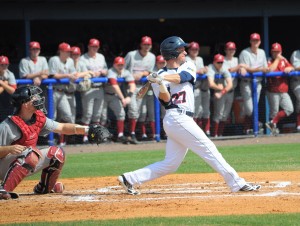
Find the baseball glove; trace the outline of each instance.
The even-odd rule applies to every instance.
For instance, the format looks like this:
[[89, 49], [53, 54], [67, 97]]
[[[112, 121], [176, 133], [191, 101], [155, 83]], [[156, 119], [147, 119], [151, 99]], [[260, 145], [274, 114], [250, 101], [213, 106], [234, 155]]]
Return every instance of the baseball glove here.
[[89, 91], [91, 89], [91, 85], [92, 83], [88, 76], [86, 76], [83, 78], [84, 79], [80, 81], [78, 85], [78, 91], [83, 92]]
[[109, 141], [112, 136], [112, 135], [108, 130], [106, 127], [99, 125], [92, 125], [89, 127], [88, 136], [88, 141], [93, 144], [96, 143], [97, 143], [97, 146], [99, 143], [103, 143]]

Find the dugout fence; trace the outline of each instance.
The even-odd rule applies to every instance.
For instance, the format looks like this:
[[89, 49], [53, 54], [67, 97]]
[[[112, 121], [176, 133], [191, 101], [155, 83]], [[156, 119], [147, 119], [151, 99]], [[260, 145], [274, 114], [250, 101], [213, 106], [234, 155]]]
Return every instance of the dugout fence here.
[[[252, 78], [252, 88], [253, 110], [253, 135], [257, 137], [260, 133], [261, 121], [265, 122], [269, 120], [269, 107], [267, 99], [264, 92], [267, 89], [263, 88], [262, 91], [260, 100], [260, 103], [257, 97], [257, 77], [267, 77], [286, 76], [291, 77], [300, 75], [300, 71], [293, 71], [287, 74], [282, 72], [271, 72], [265, 74], [261, 72], [253, 73], [252, 74], [248, 73], [245, 77]], [[47, 108], [48, 112], [47, 117], [53, 119], [54, 115], [53, 92], [53, 87], [57, 84], [69, 84], [69, 79], [46, 79], [42, 81], [42, 85], [46, 85], [47, 93]], [[155, 119], [156, 131], [155, 138], [158, 143], [161, 139], [160, 104], [157, 98], [154, 98], [155, 114]], [[235, 114], [235, 123], [229, 123], [230, 126], [234, 126], [238, 127], [239, 122], [237, 119], [237, 114], [240, 114], [242, 110], [242, 106], [241, 105], [242, 101], [239, 97], [240, 102], [234, 102], [232, 111], [233, 117]], [[33, 84], [33, 81], [29, 79], [17, 79], [17, 85], [24, 85]], [[93, 83], [107, 83], [108, 79], [104, 77], [100, 78], [93, 78], [91, 79]], [[54, 134], [50, 133], [48, 137], [48, 144], [53, 146], [54, 142]], [[207, 75], [198, 75], [196, 79], [201, 80], [207, 79]], [[292, 115], [287, 124], [291, 124], [295, 123], [295, 118], [294, 120]], [[236, 73], [232, 73], [232, 77], [238, 78], [242, 75]], [[119, 77], [118, 82], [125, 82], [125, 79]], [[266, 128], [264, 134], [269, 134], [270, 132]], [[148, 80], [142, 77], [141, 82], [145, 82]], [[295, 101], [292, 92], [291, 94], [294, 105], [296, 100]], [[216, 75], [216, 78], [222, 78], [222, 75]], [[74, 82], [78, 83], [83, 79], [79, 79]], [[288, 132], [293, 130], [286, 129], [287, 133]], [[235, 107], [239, 104], [239, 108]], [[236, 95], [239, 95], [237, 90]], [[237, 100], [239, 96], [237, 96], [236, 99]]]

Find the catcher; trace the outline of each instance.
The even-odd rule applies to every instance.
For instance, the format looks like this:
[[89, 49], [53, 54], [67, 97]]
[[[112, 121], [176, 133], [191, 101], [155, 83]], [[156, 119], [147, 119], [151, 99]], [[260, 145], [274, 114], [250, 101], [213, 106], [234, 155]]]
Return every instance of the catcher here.
[[0, 125], [0, 180], [2, 181], [0, 185], [0, 199], [18, 198], [18, 194], [12, 192], [24, 178], [40, 171], [42, 171], [40, 182], [33, 188], [34, 194], [44, 194], [52, 192], [59, 193], [63, 192], [63, 184], [57, 181], [64, 164], [66, 155], [61, 147], [52, 146], [42, 149], [37, 148], [38, 135], [44, 136], [51, 132], [60, 133], [69, 135], [74, 134], [87, 134], [91, 143], [99, 143], [107, 141], [112, 136], [105, 127], [95, 125], [91, 127], [68, 123], [60, 123], [50, 119], [45, 116], [44, 102], [45, 98], [41, 96], [42, 90], [36, 86], [25, 86], [18, 88], [12, 96], [12, 102], [15, 108], [15, 113], [4, 120]]

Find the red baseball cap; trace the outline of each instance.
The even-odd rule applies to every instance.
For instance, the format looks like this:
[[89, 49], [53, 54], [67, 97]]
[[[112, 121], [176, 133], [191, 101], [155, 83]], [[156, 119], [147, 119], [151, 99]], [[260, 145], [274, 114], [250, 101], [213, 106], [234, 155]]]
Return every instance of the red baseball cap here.
[[196, 42], [191, 42], [188, 47], [191, 49], [200, 49], [200, 47], [198, 43]]
[[81, 51], [79, 47], [75, 46], [74, 45], [71, 49], [71, 54], [76, 55], [81, 55]]
[[41, 47], [40, 48], [40, 43], [35, 41], [31, 41], [33, 42], [30, 42], [29, 47], [30, 45], [30, 49], [40, 49]]
[[100, 45], [100, 41], [97, 39], [93, 38], [89, 40], [89, 42], [88, 46], [90, 46], [99, 47]]
[[114, 64], [119, 65], [124, 65], [125, 63], [125, 59], [124, 58], [119, 56], [120, 57], [116, 57], [114, 60]]
[[1, 57], [0, 55], [0, 64], [5, 65], [9, 65], [9, 61], [7, 57], [2, 55]]
[[236, 49], [236, 44], [233, 42], [227, 42], [225, 46], [225, 49]]
[[152, 45], [152, 39], [150, 37], [146, 36], [145, 36], [141, 38], [141, 44]]
[[272, 46], [271, 51], [280, 51], [281, 52], [282, 51], [282, 47], [281, 44], [277, 43], [273, 43]]
[[164, 62], [162, 63], [165, 63], [165, 60], [163, 56], [162, 55], [158, 55], [156, 58], [156, 62], [160, 63]]
[[224, 62], [224, 56], [220, 54], [216, 54], [214, 57], [214, 62]]
[[258, 33], [254, 33], [250, 35], [250, 40], [261, 40], [260, 35]]
[[64, 42], [60, 44], [59, 45], [59, 49], [60, 51], [71, 52], [71, 48], [69, 44]]

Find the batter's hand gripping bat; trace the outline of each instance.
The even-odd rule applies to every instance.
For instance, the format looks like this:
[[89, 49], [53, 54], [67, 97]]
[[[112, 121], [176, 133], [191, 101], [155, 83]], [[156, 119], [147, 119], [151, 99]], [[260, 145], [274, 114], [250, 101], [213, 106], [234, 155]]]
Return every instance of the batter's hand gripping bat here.
[[[150, 88], [151, 83], [152, 82], [148, 81], [147, 82], [144, 86], [140, 88], [137, 94], [137, 98], [140, 99], [142, 99], [148, 91], [149, 87]], [[157, 75], [156, 73], [155, 73], [151, 76], [155, 78]]]

